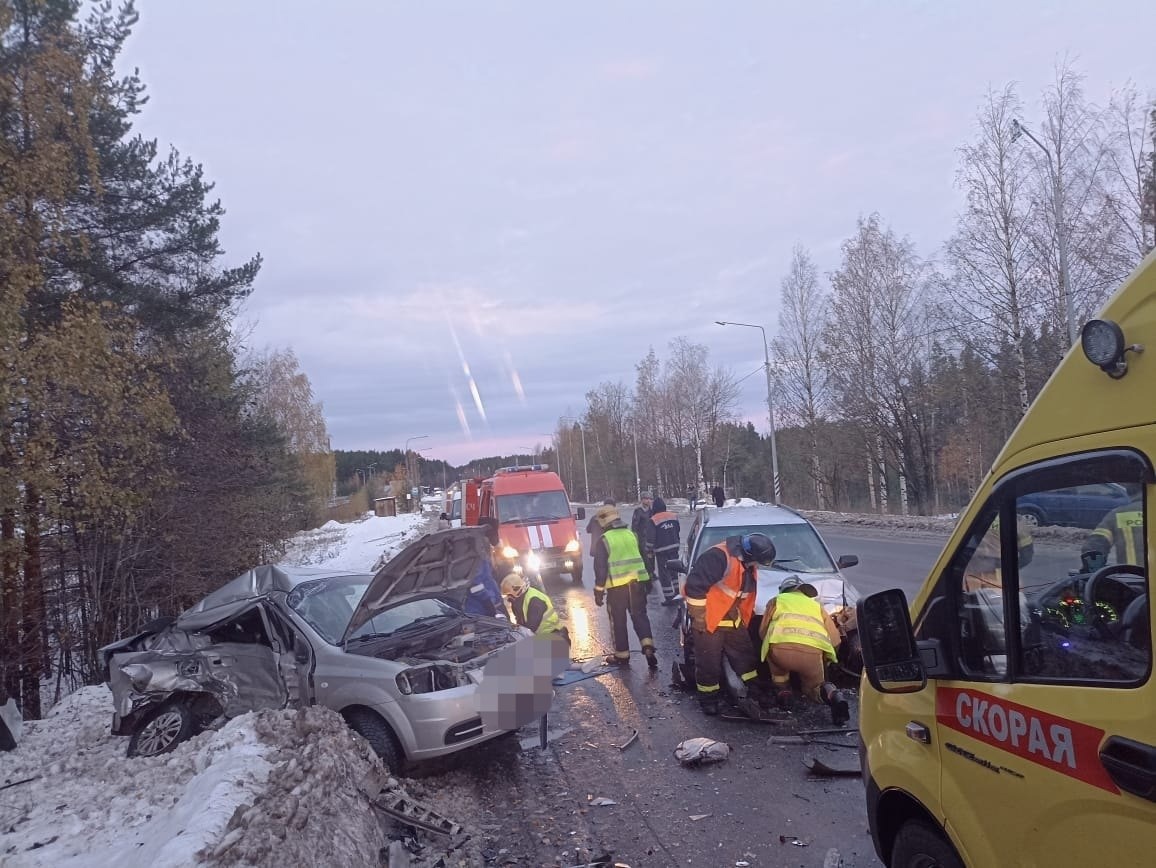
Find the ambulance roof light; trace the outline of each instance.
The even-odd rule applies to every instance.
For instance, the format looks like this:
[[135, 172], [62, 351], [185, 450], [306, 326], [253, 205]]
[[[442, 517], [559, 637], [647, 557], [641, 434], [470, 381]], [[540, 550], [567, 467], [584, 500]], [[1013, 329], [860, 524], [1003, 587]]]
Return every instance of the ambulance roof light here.
[[515, 465], [498, 469], [497, 474], [537, 471], [545, 471], [549, 470], [549, 464], [544, 464], [522, 465]]

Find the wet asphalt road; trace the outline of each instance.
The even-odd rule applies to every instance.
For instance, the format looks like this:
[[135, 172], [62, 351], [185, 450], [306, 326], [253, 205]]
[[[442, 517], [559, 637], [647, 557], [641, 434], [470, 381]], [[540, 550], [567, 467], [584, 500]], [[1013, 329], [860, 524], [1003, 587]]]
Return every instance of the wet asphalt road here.
[[[878, 865], [868, 835], [862, 782], [857, 778], [813, 778], [803, 765], [804, 755], [819, 755], [834, 763], [857, 763], [856, 738], [840, 737], [846, 747], [771, 744], [769, 738], [784, 733], [784, 727], [702, 716], [695, 698], [671, 686], [671, 665], [678, 653], [678, 633], [672, 626], [675, 609], [661, 607], [657, 591], [650, 599], [649, 613], [660, 662], [659, 672], [649, 673], [632, 632], [632, 665], [630, 671], [618, 671], [558, 689], [550, 729], [564, 731], [552, 744], [558, 779], [552, 782], [584, 818], [593, 842], [631, 867], [668, 865], [723, 866], [823, 866], [833, 848], [846, 867]], [[939, 549], [933, 541], [901, 549], [886, 541], [832, 532], [829, 541], [837, 553], [859, 553], [863, 563], [854, 577], [867, 591], [890, 586], [901, 576], [914, 588], [922, 558], [930, 565]], [[547, 588], [570, 626], [574, 658], [598, 657], [611, 651], [608, 615], [593, 604], [593, 568], [584, 533], [585, 587], [573, 587], [565, 578], [547, 581]], [[734, 752], [723, 764], [694, 769], [682, 768], [672, 754], [678, 743], [698, 735], [726, 741]], [[801, 709], [795, 728], [821, 728], [831, 726], [826, 708]], [[780, 835], [795, 836], [808, 846], [780, 842]], [[637, 730], [639, 739], [624, 751], [618, 748]], [[589, 803], [601, 797], [617, 803], [599, 808]], [[878, 553], [891, 553], [890, 561], [875, 560]]]

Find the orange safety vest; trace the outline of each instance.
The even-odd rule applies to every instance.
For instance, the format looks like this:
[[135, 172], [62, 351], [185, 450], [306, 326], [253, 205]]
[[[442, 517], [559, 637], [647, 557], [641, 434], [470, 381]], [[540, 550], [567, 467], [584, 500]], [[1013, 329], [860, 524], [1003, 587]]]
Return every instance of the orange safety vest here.
[[[753, 617], [757, 584], [753, 576], [749, 576], [744, 563], [730, 553], [725, 542], [712, 547], [722, 551], [728, 559], [727, 569], [723, 577], [710, 588], [706, 596], [706, 622], [708, 632], [714, 632], [720, 624], [727, 626], [749, 625]], [[740, 624], [727, 617], [737, 604]]]

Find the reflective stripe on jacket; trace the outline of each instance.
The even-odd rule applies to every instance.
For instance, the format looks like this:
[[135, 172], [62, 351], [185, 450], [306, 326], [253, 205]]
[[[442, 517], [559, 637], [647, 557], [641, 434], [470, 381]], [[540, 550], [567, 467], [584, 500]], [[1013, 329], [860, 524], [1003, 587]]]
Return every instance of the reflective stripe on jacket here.
[[676, 551], [680, 545], [681, 530], [679, 521], [675, 513], [668, 511], [662, 511], [650, 517], [654, 527], [653, 547], [655, 552], [661, 552]]
[[[520, 624], [532, 630], [539, 636], [547, 635], [559, 631], [561, 626], [560, 620], [550, 598], [544, 592], [532, 587], [527, 587], [522, 599]], [[545, 605], [545, 611], [538, 624], [536, 625], [530, 623], [530, 605], [533, 600], [539, 600]]]
[[643, 580], [647, 577], [646, 569], [635, 535], [627, 528], [611, 528], [604, 531], [603, 540], [608, 550], [608, 572], [605, 589], [626, 585], [632, 582]]
[[762, 659], [766, 659], [771, 645], [783, 643], [799, 644], [817, 649], [833, 662], [838, 657], [828, 635], [825, 615], [820, 602], [799, 592], [791, 591], [778, 594], [774, 602], [775, 609], [772, 622], [764, 637], [760, 654]]
[[1084, 549], [1101, 553], [1106, 557], [1114, 544], [1117, 563], [1143, 566], [1145, 549], [1145, 529], [1144, 516], [1141, 503], [1133, 503], [1118, 508], [1108, 513], [1088, 538]]
[[730, 553], [725, 542], [712, 547], [722, 551], [727, 558], [727, 568], [722, 577], [708, 590], [705, 601], [707, 630], [712, 633], [720, 626], [738, 626], [749, 624], [753, 616], [757, 586], [753, 568], [748, 570], [739, 558]]

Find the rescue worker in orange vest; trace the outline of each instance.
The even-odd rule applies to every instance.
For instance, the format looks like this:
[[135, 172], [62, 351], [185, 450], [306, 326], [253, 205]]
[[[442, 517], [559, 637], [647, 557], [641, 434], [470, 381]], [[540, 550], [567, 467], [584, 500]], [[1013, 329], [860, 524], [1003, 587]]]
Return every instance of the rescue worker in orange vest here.
[[830, 705], [834, 725], [841, 726], [849, 720], [849, 706], [844, 694], [825, 679], [826, 662], [838, 659], [836, 649], [841, 640], [838, 629], [817, 599], [817, 590], [795, 575], [781, 581], [778, 596], [768, 605], [760, 627], [763, 636], [760, 657], [767, 662], [780, 706], [789, 707], [791, 700], [790, 676], [793, 672], [799, 676], [803, 693], [807, 698]]
[[756, 690], [757, 659], [748, 628], [754, 613], [758, 565], [772, 565], [776, 549], [766, 534], [755, 533], [730, 537], [700, 555], [686, 578], [684, 593], [692, 625], [695, 654], [695, 677], [700, 704], [705, 715], [719, 714], [720, 685], [724, 653], [743, 683]]
[[531, 586], [527, 579], [521, 574], [511, 572], [502, 579], [500, 590], [510, 607], [517, 625], [531, 631], [536, 637], [558, 639], [565, 642], [568, 648], [570, 641], [568, 630], [562, 623], [549, 596], [543, 592]]
[[616, 506], [603, 505], [595, 515], [603, 529], [603, 534], [593, 552], [595, 579], [594, 594], [596, 606], [607, 605], [612, 627], [614, 653], [606, 658], [606, 663], [626, 667], [630, 662], [629, 639], [627, 627], [627, 616], [631, 619], [651, 671], [658, 668], [651, 628], [646, 608], [646, 598], [652, 586], [634, 533], [621, 520]]
[[671, 606], [678, 602], [678, 583], [676, 574], [671, 571], [667, 565], [668, 561], [677, 558], [681, 540], [681, 526], [677, 515], [669, 510], [661, 497], [656, 497], [653, 502], [653, 506], [647, 540], [648, 547], [653, 553], [656, 575], [662, 589], [664, 598], [662, 606]]

